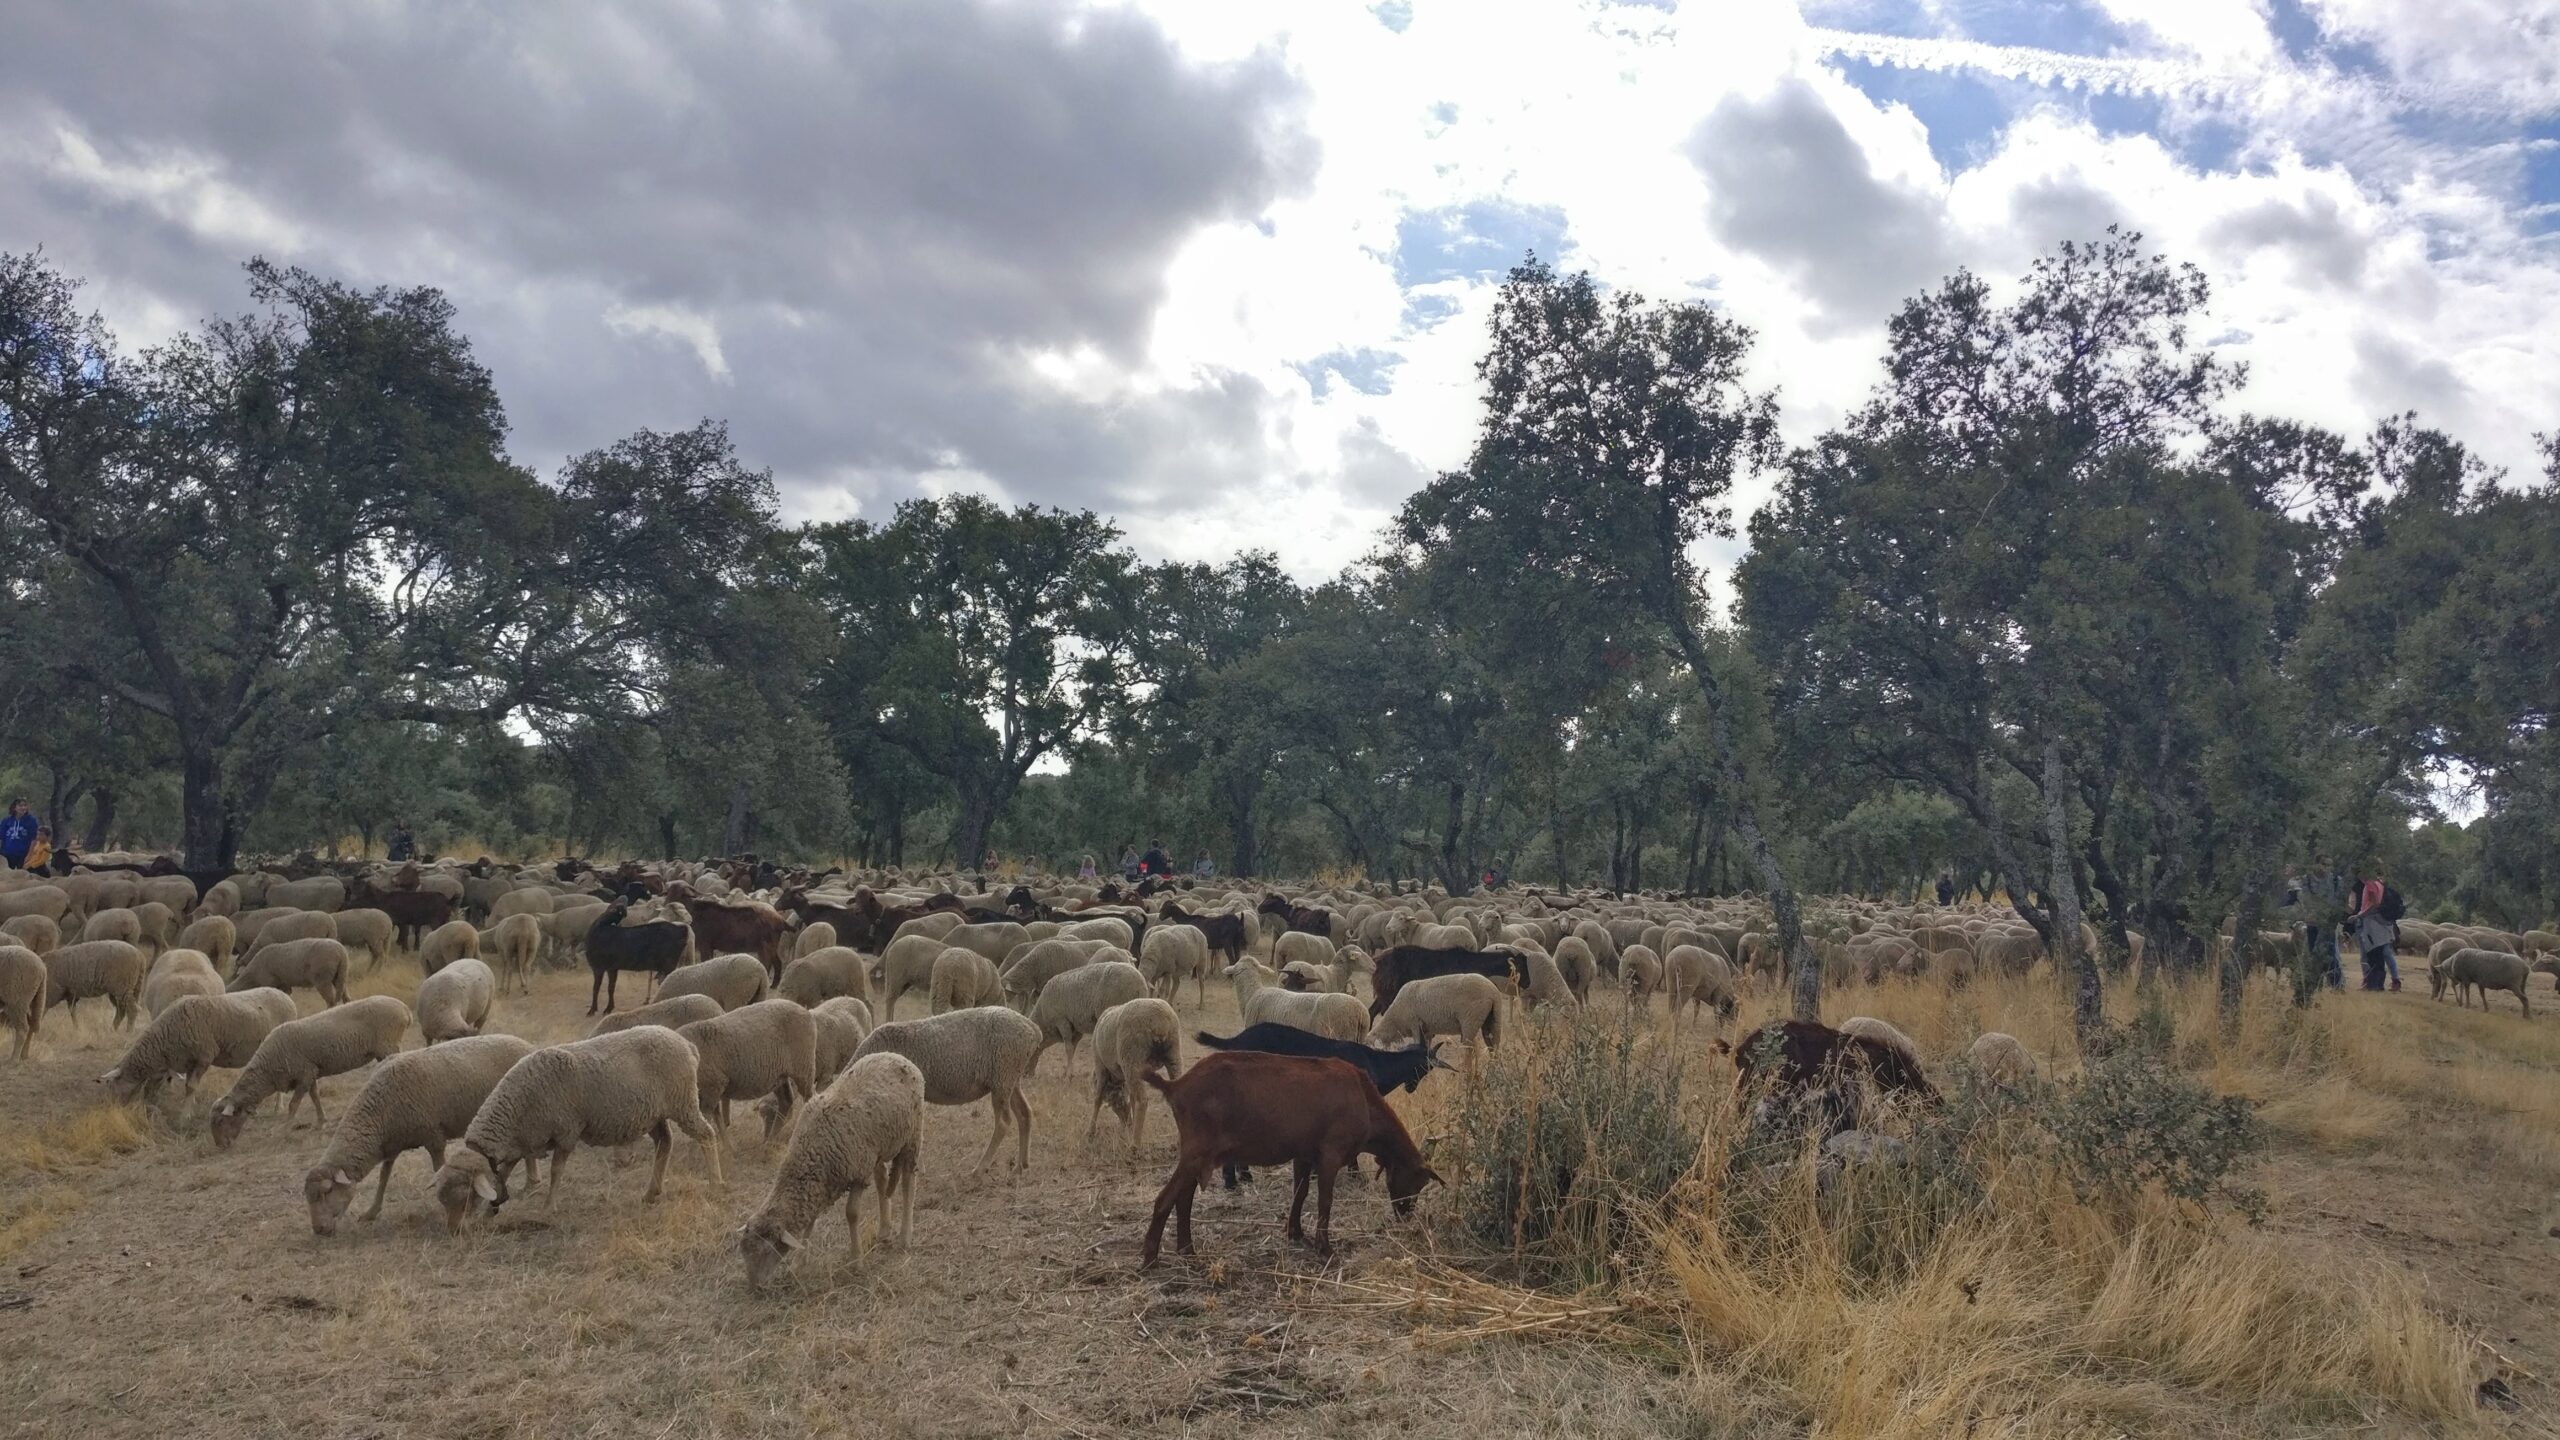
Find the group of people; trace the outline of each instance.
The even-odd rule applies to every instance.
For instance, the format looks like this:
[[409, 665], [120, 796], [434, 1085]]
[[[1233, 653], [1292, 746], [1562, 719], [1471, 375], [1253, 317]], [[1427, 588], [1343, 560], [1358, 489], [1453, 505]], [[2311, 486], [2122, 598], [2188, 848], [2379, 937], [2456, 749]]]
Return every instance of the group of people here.
[[5, 819], [0, 819], [0, 860], [4, 860], [9, 868], [23, 870], [39, 870], [49, 865], [53, 855], [52, 832], [31, 810], [29, 801], [21, 797], [13, 801]]
[[[1118, 870], [1123, 880], [1132, 884], [1149, 877], [1172, 878], [1176, 870], [1160, 838], [1152, 838], [1143, 854], [1132, 844], [1124, 844], [1119, 861]], [[1095, 855], [1086, 852], [1081, 858], [1077, 877], [1085, 881], [1101, 878]], [[1198, 879], [1207, 879], [1215, 875], [1215, 864], [1205, 849], [1192, 867], [1192, 874]]]
[[2342, 952], [2348, 942], [2358, 950], [2361, 961], [2361, 989], [2368, 991], [2398, 991], [2403, 987], [2396, 960], [2397, 927], [2405, 907], [2399, 894], [2377, 872], [2350, 877], [2340, 874], [2326, 854], [2318, 856], [2310, 870], [2293, 881], [2286, 898], [2303, 930], [2312, 975], [2332, 989], [2343, 990]]

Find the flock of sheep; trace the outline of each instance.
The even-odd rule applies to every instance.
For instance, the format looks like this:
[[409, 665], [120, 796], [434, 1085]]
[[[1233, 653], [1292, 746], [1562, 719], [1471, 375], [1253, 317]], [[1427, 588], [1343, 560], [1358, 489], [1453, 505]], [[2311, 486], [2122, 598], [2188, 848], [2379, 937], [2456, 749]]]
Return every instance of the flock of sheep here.
[[[1339, 890], [1281, 895], [1260, 887], [1012, 886], [884, 873], [810, 876], [743, 864], [505, 869], [443, 863], [308, 874], [240, 873], [211, 884], [133, 869], [0, 878], [0, 1017], [23, 1060], [49, 1012], [102, 998], [135, 1039], [101, 1080], [118, 1100], [156, 1101], [172, 1080], [190, 1097], [210, 1070], [237, 1072], [207, 1117], [214, 1144], [229, 1147], [270, 1098], [310, 1104], [327, 1142], [302, 1179], [314, 1231], [334, 1236], [364, 1177], [376, 1177], [366, 1220], [379, 1216], [397, 1158], [423, 1149], [447, 1226], [458, 1232], [540, 1181], [547, 1207], [575, 1150], [653, 1141], [652, 1200], [680, 1130], [718, 1180], [733, 1104], [755, 1102], [767, 1140], [788, 1136], [769, 1193], [735, 1233], [750, 1282], [767, 1282], [837, 1200], [860, 1255], [859, 1200], [872, 1194], [883, 1234], [899, 1197], [909, 1232], [924, 1107], [989, 1103], [993, 1127], [977, 1165], [1029, 1166], [1027, 1078], [1050, 1047], [1091, 1053], [1090, 1141], [1108, 1104], [1136, 1153], [1153, 1089], [1172, 1104], [1183, 1155], [1158, 1204], [1147, 1255], [1173, 1212], [1187, 1250], [1190, 1190], [1206, 1167], [1294, 1163], [1301, 1206], [1311, 1177], [1320, 1186], [1317, 1242], [1327, 1230], [1334, 1172], [1362, 1151], [1379, 1156], [1399, 1212], [1431, 1176], [1379, 1097], [1502, 1037], [1512, 1018], [1545, 1006], [1582, 1007], [1605, 979], [1631, 1008], [1664, 994], [1673, 1035], [1700, 1008], [1731, 1015], [1742, 978], [1782, 967], [1756, 901]], [[1957, 985], [1980, 969], [2023, 970], [2042, 957], [2035, 933], [1996, 912], [1848, 901], [1826, 907], [1809, 924], [1829, 980], [1930, 973]], [[654, 993], [630, 1010], [607, 999], [587, 1038], [546, 1046], [483, 1030], [544, 960], [588, 963], [600, 990], [624, 971], [646, 971]], [[2407, 923], [2402, 944], [2430, 955], [2436, 984], [2523, 991], [2560, 939]], [[1245, 1030], [1183, 1076], [1181, 986], [1202, 1004], [1213, 979], [1231, 984]], [[405, 938], [424, 972], [413, 1006], [387, 994], [349, 1000], [350, 966], [389, 964]], [[1805, 1042], [1907, 1059], [1917, 1082], [1917, 1049], [1883, 1021], [1856, 1019]], [[2035, 1060], [2008, 1035], [1976, 1039], [1972, 1063], [2002, 1079], [2032, 1074]], [[328, 1125], [320, 1082], [371, 1065], [363, 1087]], [[299, 1016], [297, 990], [318, 994], [325, 1008]]]

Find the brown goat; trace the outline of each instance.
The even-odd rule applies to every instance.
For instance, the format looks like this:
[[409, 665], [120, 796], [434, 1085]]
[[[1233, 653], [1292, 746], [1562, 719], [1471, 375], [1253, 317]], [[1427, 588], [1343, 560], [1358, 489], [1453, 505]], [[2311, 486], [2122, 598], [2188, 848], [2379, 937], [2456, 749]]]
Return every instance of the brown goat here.
[[676, 895], [677, 887], [671, 887], [668, 893], [689, 906], [697, 951], [705, 956], [733, 953], [752, 954], [765, 964], [771, 983], [778, 983], [783, 961], [784, 941], [790, 927], [782, 913], [770, 906], [753, 900], [735, 901], [719, 897], [690, 894]]
[[1316, 1185], [1318, 1217], [1314, 1248], [1329, 1253], [1330, 1211], [1338, 1172], [1358, 1154], [1372, 1154], [1384, 1170], [1394, 1213], [1406, 1217], [1424, 1186], [1439, 1180], [1369, 1076], [1343, 1060], [1247, 1052], [1218, 1052], [1198, 1061], [1178, 1079], [1168, 1081], [1149, 1071], [1140, 1078], [1164, 1093], [1177, 1125], [1179, 1153], [1175, 1168], [1156, 1199], [1142, 1254], [1142, 1265], [1156, 1263], [1168, 1215], [1177, 1216], [1176, 1245], [1181, 1254], [1192, 1254], [1191, 1217], [1193, 1199], [1202, 1180], [1215, 1166], [1292, 1164], [1296, 1184], [1286, 1229], [1287, 1239], [1304, 1244], [1303, 1211], [1311, 1179]]
[[1746, 1105], [1763, 1086], [1774, 1092], [1794, 1092], [1835, 1083], [1846, 1075], [1870, 1076], [1879, 1092], [1912, 1094], [1932, 1103], [1940, 1098], [1915, 1061], [1892, 1046], [1864, 1036], [1848, 1034], [1817, 1023], [1781, 1019], [1766, 1024], [1734, 1046], [1718, 1046], [1734, 1055], [1738, 1065], [1737, 1096]]

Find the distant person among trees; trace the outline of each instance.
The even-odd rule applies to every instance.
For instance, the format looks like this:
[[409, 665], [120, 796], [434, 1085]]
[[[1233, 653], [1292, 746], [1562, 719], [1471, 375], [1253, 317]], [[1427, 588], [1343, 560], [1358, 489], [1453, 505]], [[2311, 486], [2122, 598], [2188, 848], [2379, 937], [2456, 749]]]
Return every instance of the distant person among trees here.
[[2396, 992], [2402, 987], [2396, 964], [2397, 919], [2404, 907], [2398, 894], [2377, 874], [2359, 880], [2355, 888], [2355, 908], [2351, 916], [2351, 929], [2363, 959], [2365, 991], [2379, 991], [2387, 988]]
[[44, 828], [39, 818], [32, 813], [28, 801], [22, 797], [13, 801], [6, 819], [0, 821], [0, 860], [5, 860], [9, 868], [27, 869], [27, 858], [39, 831]]
[[414, 838], [404, 821], [394, 818], [387, 843], [386, 857], [389, 862], [396, 863], [412, 860], [416, 855], [416, 847]]
[[50, 827], [39, 825], [32, 844], [26, 854], [22, 868], [30, 872], [40, 871], [49, 864], [53, 852]]
[[1094, 855], [1088, 852], [1082, 855], [1078, 872], [1078, 879], [1090, 881], [1098, 877], [1098, 867]]
[[2339, 928], [2347, 912], [2345, 882], [2326, 854], [2319, 855], [2309, 871], [2295, 880], [2291, 900], [2304, 928], [2304, 941], [2313, 982], [2324, 981], [2332, 989], [2343, 990]]
[[1194, 864], [1193, 873], [1196, 878], [1203, 879], [1211, 878], [1215, 873], [1214, 861], [1205, 850]]
[[1124, 880], [1134, 884], [1143, 874], [1142, 862], [1134, 844], [1124, 844], [1119, 863], [1119, 868]]
[[1151, 838], [1148, 849], [1141, 861], [1142, 874], [1164, 878], [1171, 878], [1172, 864], [1160, 838]]
[[1943, 908], [1951, 906], [1955, 897], [1956, 889], [1952, 877], [1951, 871], [1943, 871], [1936, 881], [1935, 890], [1938, 905]]

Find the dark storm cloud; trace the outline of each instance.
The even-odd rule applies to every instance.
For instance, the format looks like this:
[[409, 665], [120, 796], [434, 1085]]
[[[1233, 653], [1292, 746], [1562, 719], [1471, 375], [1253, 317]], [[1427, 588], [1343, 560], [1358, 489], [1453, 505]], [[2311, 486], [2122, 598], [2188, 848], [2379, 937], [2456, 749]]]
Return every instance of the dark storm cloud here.
[[[1137, 446], [1178, 432], [1194, 451], [1250, 448], [1259, 425], [1251, 387], [1225, 382], [1113, 409], [1065, 402], [1023, 383], [1028, 352], [1088, 348], [1123, 364], [1139, 354], [1171, 254], [1201, 225], [1253, 218], [1312, 173], [1296, 82], [1274, 58], [1194, 66], [1143, 18], [985, 0], [574, 4], [105, 4], [14, 7], [0, 59], [0, 248], [43, 247], [114, 302], [154, 301], [188, 318], [242, 305], [237, 264], [253, 249], [357, 280], [445, 285], [509, 399], [521, 455], [539, 466], [635, 427], [725, 414], [750, 457], [791, 479], [976, 466], [1021, 498], [1109, 507], [1151, 461]], [[698, 320], [715, 327], [725, 380], [657, 315], [677, 333]]]

